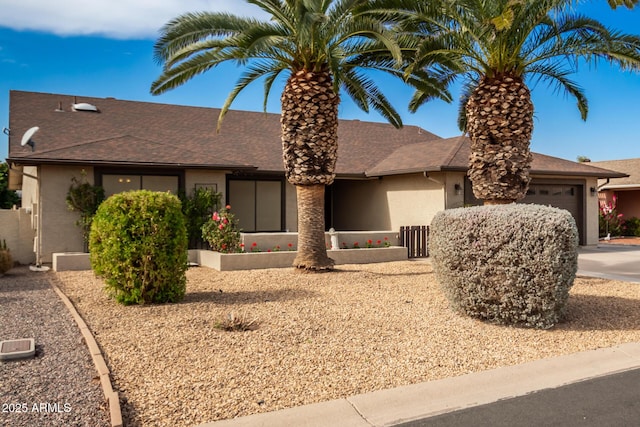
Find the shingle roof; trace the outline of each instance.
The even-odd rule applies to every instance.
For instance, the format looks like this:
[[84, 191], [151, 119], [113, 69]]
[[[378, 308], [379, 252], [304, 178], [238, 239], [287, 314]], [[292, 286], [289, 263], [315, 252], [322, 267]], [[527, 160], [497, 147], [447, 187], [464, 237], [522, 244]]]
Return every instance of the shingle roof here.
[[[45, 163], [205, 168], [232, 170], [244, 169], [283, 173], [279, 115], [233, 110], [226, 115], [220, 134], [215, 132], [219, 109], [131, 101], [18, 91], [10, 91], [10, 114], [9, 161], [22, 164], [41, 164]], [[339, 176], [377, 176], [416, 172], [444, 170], [466, 170], [469, 156], [469, 141], [463, 137], [443, 139], [416, 126], [406, 126], [399, 130], [388, 124], [341, 119], [338, 132], [339, 144], [336, 172]], [[533, 171], [544, 174], [619, 177], [624, 175], [578, 163], [534, 153]], [[34, 125], [40, 128], [33, 138], [35, 149], [20, 146], [21, 135]], [[72, 111], [71, 104], [80, 102], [95, 105], [100, 112]]]
[[610, 179], [608, 183], [604, 182], [601, 184], [605, 184], [599, 189], [640, 188], [640, 158], [633, 159], [628, 159], [594, 162], [590, 162], [591, 165], [611, 170], [620, 172], [627, 175], [626, 177], [616, 178]]
[[[464, 136], [450, 138], [435, 140], [401, 147], [365, 173], [369, 176], [378, 176], [422, 172], [447, 171], [467, 171], [470, 153], [470, 140]], [[531, 167], [531, 174], [540, 175], [582, 176], [600, 177], [604, 178], [625, 176], [623, 174], [585, 164], [566, 160], [537, 153], [532, 153], [533, 159]]]
[[[263, 172], [283, 172], [282, 149], [280, 134], [280, 115], [232, 110], [226, 116], [220, 134], [215, 132], [219, 109], [117, 100], [112, 98], [97, 98], [15, 91], [10, 92], [10, 120], [9, 157], [11, 161], [27, 164], [50, 163], [74, 163], [81, 162], [95, 164], [200, 167], [227, 169], [255, 168]], [[399, 130], [388, 124], [364, 122], [357, 120], [341, 120], [339, 128], [339, 144], [337, 174], [358, 175], [400, 146], [439, 137], [414, 126], [407, 126]], [[20, 146], [20, 140], [25, 131], [35, 125], [41, 129], [34, 137], [36, 149]], [[71, 104], [76, 102], [90, 103], [98, 107], [100, 113], [71, 111]], [[56, 111], [60, 105], [63, 112]]]

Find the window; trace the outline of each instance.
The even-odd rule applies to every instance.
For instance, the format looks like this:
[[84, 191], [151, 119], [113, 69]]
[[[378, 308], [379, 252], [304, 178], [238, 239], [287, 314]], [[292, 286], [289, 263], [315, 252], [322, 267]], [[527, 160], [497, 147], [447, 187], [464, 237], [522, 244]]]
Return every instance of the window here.
[[283, 182], [280, 178], [276, 180], [260, 179], [245, 179], [229, 178], [228, 183], [227, 201], [232, 206], [232, 212], [238, 220], [240, 229], [247, 232], [272, 231], [281, 231], [283, 227]]
[[170, 192], [177, 195], [179, 188], [179, 177], [170, 175], [144, 175], [122, 174], [102, 174], [102, 186], [105, 191], [105, 197], [115, 194], [127, 191], [144, 189], [146, 190], [164, 192]]

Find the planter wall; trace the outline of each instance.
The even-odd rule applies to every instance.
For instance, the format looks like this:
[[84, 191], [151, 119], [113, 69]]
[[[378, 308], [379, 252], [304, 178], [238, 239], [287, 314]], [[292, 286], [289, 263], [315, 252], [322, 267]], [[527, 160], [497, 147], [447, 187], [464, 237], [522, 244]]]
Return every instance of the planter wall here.
[[[222, 271], [274, 268], [286, 268], [291, 267], [296, 255], [296, 251], [264, 252], [225, 254], [213, 251], [203, 250], [189, 250], [188, 262]], [[408, 260], [407, 247], [392, 246], [387, 248], [374, 248], [352, 249], [329, 250], [328, 255], [335, 260], [336, 264], [357, 264], [386, 262]], [[91, 269], [88, 253], [53, 253], [53, 271], [74, 271]]]
[[89, 253], [81, 252], [68, 252], [64, 253], [52, 253], [52, 267], [54, 271], [71, 271], [90, 270], [91, 268], [89, 256]]
[[[270, 249], [274, 250], [278, 245], [282, 251], [286, 251], [291, 243], [293, 248], [297, 248], [297, 243], [298, 233], [294, 232], [266, 232], [264, 233], [241, 233], [241, 238], [246, 250], [249, 252], [254, 242], [257, 245], [254, 247], [263, 252]], [[360, 247], [364, 248], [368, 239], [373, 241], [374, 246], [379, 239], [382, 242], [388, 241], [391, 246], [399, 246], [399, 237], [397, 232], [389, 231], [335, 231], [338, 240], [338, 244], [342, 247], [344, 242], [350, 249], [356, 241]], [[330, 249], [331, 241], [331, 235], [327, 232], [325, 235], [325, 243]]]
[[[287, 268], [292, 266], [296, 253], [295, 251], [245, 253], [223, 254], [218, 252], [202, 250], [191, 250], [189, 262], [195, 262], [202, 266], [213, 268], [220, 271], [228, 271], [273, 268]], [[395, 246], [385, 248], [351, 249], [329, 250], [328, 255], [335, 260], [336, 264], [357, 264], [407, 260], [407, 248]]]

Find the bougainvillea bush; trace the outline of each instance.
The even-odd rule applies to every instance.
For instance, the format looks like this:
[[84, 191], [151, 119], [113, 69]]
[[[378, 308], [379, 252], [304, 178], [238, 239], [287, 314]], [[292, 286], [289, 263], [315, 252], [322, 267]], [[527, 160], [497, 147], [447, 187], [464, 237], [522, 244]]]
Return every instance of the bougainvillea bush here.
[[101, 204], [93, 220], [90, 236], [90, 254], [91, 266], [95, 273], [103, 278], [110, 295], [123, 304], [161, 303], [180, 301], [184, 296], [186, 289], [187, 247], [187, 236], [184, 216], [181, 210], [181, 202], [177, 197], [168, 193], [155, 192], [140, 190], [113, 195]]
[[435, 274], [454, 310], [473, 317], [498, 323], [539, 328], [550, 328], [563, 318], [570, 288], [573, 284], [577, 268], [578, 234], [574, 219], [568, 211], [540, 205], [510, 204], [512, 205], [483, 206], [442, 211], [435, 216], [431, 224], [430, 252]]
[[240, 231], [238, 227], [238, 222], [234, 215], [230, 212], [231, 207], [228, 205], [218, 211], [214, 212], [210, 219], [202, 226], [202, 238], [207, 241], [211, 247], [213, 251], [217, 251], [223, 253], [231, 253], [242, 252]]
[[609, 202], [602, 200], [599, 201], [599, 237], [619, 236], [625, 234], [625, 222], [623, 219], [623, 214], [617, 212], [617, 198], [614, 194], [611, 201]]

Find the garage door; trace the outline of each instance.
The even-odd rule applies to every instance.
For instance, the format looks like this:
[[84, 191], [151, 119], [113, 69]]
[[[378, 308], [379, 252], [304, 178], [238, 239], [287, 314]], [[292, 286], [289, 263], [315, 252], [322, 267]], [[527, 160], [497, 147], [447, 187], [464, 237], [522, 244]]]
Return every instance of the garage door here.
[[575, 219], [578, 229], [580, 244], [583, 244], [583, 187], [579, 185], [545, 184], [531, 184], [525, 198], [520, 201], [520, 203], [532, 203], [551, 206], [567, 210], [572, 214]]

